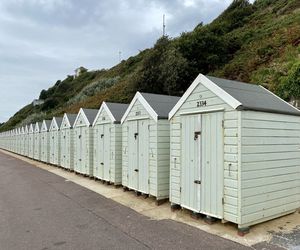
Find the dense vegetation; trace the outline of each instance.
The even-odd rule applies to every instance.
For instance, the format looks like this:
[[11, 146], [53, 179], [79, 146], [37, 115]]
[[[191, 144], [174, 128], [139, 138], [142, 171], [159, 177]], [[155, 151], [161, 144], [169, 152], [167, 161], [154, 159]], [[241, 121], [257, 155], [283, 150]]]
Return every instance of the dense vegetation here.
[[137, 90], [141, 91], [174, 95], [180, 95], [184, 92], [199, 73], [208, 74], [230, 79], [262, 84], [285, 99], [300, 98], [300, 0], [258, 0], [252, 5], [246, 0], [234, 0], [230, 6], [216, 19], [208, 25], [198, 24], [192, 32], [182, 33], [179, 38], [160, 37], [152, 49], [147, 49], [108, 70], [102, 70], [84, 73], [75, 79], [71, 76], [62, 81], [57, 81], [54, 86], [41, 92], [40, 98], [46, 100], [42, 106], [35, 107], [28, 105], [15, 114], [0, 130], [5, 130], [21, 124], [32, 122], [68, 112], [78, 112], [79, 107], [98, 108], [103, 100], [121, 102], [129, 102]]

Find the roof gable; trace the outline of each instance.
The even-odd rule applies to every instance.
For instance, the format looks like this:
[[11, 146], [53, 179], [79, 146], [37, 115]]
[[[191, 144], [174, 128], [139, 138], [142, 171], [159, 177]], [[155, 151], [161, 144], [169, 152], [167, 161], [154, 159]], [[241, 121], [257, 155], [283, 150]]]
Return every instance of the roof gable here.
[[33, 133], [34, 131], [34, 125], [32, 124], [29, 125], [28, 133]]
[[[114, 103], [107, 102], [103, 102], [101, 106], [93, 123], [93, 127], [94, 126], [99, 122], [103, 122], [102, 118], [103, 119], [105, 119], [105, 114], [109, 117], [111, 122], [116, 123], [120, 123], [121, 119], [129, 105], [128, 104]], [[99, 120], [102, 115], [101, 121]]]
[[60, 128], [61, 129], [72, 128], [76, 119], [77, 115], [75, 114], [71, 114], [65, 113], [63, 117], [62, 122]]
[[92, 125], [95, 118], [98, 112], [98, 110], [94, 109], [85, 109], [81, 108], [79, 111], [75, 121], [73, 127], [79, 126], [83, 125], [82, 124], [86, 126], [90, 126]]
[[152, 118], [157, 122], [159, 118], [160, 119], [168, 118], [168, 114], [170, 111], [178, 101], [180, 99], [179, 97], [164, 95], [153, 94], [147, 93], [143, 93], [137, 92], [128, 107], [121, 120], [121, 123], [123, 123], [130, 112], [132, 108], [135, 104], [137, 100], [140, 102]]
[[41, 132], [48, 132], [50, 128], [51, 122], [51, 120], [43, 120], [41, 130]]
[[53, 117], [53, 118], [50, 125], [49, 131], [58, 131], [60, 128], [62, 121], [62, 117]]
[[34, 129], [35, 134], [36, 133], [39, 133], [40, 132], [42, 123], [40, 122], [36, 122]]

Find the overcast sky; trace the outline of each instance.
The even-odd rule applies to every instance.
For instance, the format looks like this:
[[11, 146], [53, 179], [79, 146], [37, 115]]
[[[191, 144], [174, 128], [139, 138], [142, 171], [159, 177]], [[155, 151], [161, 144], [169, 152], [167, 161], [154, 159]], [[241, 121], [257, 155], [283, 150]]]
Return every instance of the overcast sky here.
[[40, 91], [51, 86], [59, 79], [63, 79], [69, 74], [73, 74], [73, 70], [80, 66], [92, 69], [108, 68], [118, 63], [119, 57], [119, 51], [122, 51], [122, 60], [136, 54], [141, 50], [151, 47], [162, 34], [162, 15], [166, 13], [166, 31], [169, 36], [174, 37], [185, 31], [190, 31], [200, 22], [208, 23], [216, 17], [230, 4], [232, 0], [83, 0], [0, 0], [0, 122], [5, 121], [21, 108], [39, 96]]

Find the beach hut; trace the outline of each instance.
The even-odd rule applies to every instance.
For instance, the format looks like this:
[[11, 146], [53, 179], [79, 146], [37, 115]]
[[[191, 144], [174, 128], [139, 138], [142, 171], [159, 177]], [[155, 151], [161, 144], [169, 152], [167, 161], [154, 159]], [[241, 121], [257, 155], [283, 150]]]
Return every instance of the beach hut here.
[[28, 156], [29, 158], [33, 158], [34, 152], [34, 124], [30, 124], [29, 126], [28, 135], [28, 143], [29, 147], [28, 152]]
[[20, 130], [20, 155], [24, 155], [25, 153], [24, 143], [25, 129], [23, 125]]
[[69, 114], [65, 113], [61, 124], [60, 130], [61, 158], [60, 164], [63, 168], [71, 170], [74, 170], [74, 138], [73, 127], [75, 120], [77, 116], [76, 114]]
[[50, 159], [50, 147], [49, 142], [50, 144], [49, 135], [49, 131], [51, 123], [51, 120], [43, 120], [40, 134], [41, 152], [41, 161], [46, 162], [44, 163], [49, 163]]
[[34, 154], [33, 158], [36, 160], [41, 160], [41, 138], [40, 134], [42, 125], [42, 122], [36, 122], [35, 126], [34, 127], [34, 146], [35, 144], [34, 150]]
[[169, 118], [171, 125], [171, 135], [170, 200], [173, 206], [177, 204], [198, 213], [238, 224], [239, 232], [243, 234], [249, 230], [249, 226], [293, 212], [300, 206], [299, 194], [300, 146], [300, 111], [278, 97], [260, 85], [249, 84], [207, 76], [200, 74], [191, 85], [170, 113]]
[[50, 125], [49, 134], [50, 155], [50, 159], [49, 162], [54, 165], [60, 166], [60, 128], [62, 121], [62, 117], [53, 117], [53, 118]]
[[122, 185], [125, 187], [143, 194], [148, 194], [155, 197], [158, 203], [168, 198], [169, 194], [169, 129], [168, 112], [172, 109], [179, 99], [178, 97], [137, 92], [130, 104], [121, 120], [122, 128]]
[[21, 128], [19, 127], [15, 130], [17, 131], [16, 134], [16, 153], [19, 154], [20, 154], [20, 150], [21, 140], [20, 141], [21, 135]]
[[112, 183], [116, 185], [120, 185], [122, 181], [122, 128], [120, 123], [121, 119], [129, 105], [126, 104], [103, 102], [94, 121], [93, 125], [94, 135], [94, 155], [93, 159], [94, 161], [93, 168], [94, 166], [93, 174], [96, 178]]
[[29, 151], [29, 133], [28, 135], [29, 131], [29, 125], [25, 125], [24, 130], [24, 156], [28, 157]]
[[11, 147], [10, 151], [14, 152], [15, 154], [16, 150], [16, 141], [17, 131], [18, 130], [15, 129], [11, 130]]
[[77, 116], [73, 126], [74, 134], [74, 171], [81, 174], [92, 177], [93, 175], [93, 132], [92, 125], [95, 118], [98, 112], [98, 109], [85, 109], [81, 108]]

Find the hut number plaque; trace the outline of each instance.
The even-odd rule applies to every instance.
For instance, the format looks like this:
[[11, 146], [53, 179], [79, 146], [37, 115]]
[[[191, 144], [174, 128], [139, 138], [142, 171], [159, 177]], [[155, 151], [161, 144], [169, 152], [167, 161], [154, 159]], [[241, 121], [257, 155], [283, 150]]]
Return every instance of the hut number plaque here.
[[137, 116], [141, 115], [141, 111], [138, 111], [135, 113], [136, 115]]
[[202, 107], [207, 105], [207, 101], [205, 100], [200, 100], [202, 101], [197, 101], [197, 107]]

